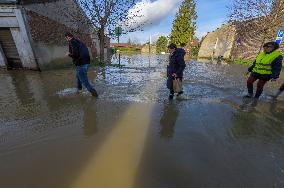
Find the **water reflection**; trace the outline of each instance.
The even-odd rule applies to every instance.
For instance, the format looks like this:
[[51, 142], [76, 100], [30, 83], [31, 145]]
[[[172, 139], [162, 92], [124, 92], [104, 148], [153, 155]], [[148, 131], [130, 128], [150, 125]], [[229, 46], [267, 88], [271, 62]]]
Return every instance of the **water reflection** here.
[[30, 85], [33, 86], [28, 80], [26, 74], [23, 74], [19, 75], [10, 77], [12, 78], [12, 83], [15, 87], [15, 93], [18, 99], [22, 105], [26, 105], [32, 103], [34, 103], [34, 99], [33, 95], [30, 91]]
[[0, 107], [1, 115], [6, 118], [10, 118], [16, 116], [32, 116], [36, 114], [44, 113], [49, 111], [47, 103], [45, 99], [45, 93], [44, 88], [41, 77], [40, 78], [40, 73], [30, 72], [26, 72], [14, 71], [12, 72], [6, 72], [0, 75], [1, 80], [0, 83], [0, 87], [6, 89], [2, 89], [0, 95], [0, 101], [1, 105]]
[[256, 99], [248, 99], [244, 98], [242, 101], [242, 104], [240, 105], [240, 109], [244, 111], [251, 112], [255, 110], [255, 108], [257, 105], [259, 101]]
[[284, 122], [284, 106], [283, 102], [277, 101], [273, 100], [275, 101], [271, 101], [270, 104], [269, 113], [271, 113], [271, 117], [274, 117], [281, 122]]
[[162, 117], [161, 117], [160, 121], [161, 129], [159, 133], [161, 138], [169, 139], [173, 137], [174, 135], [174, 130], [178, 116], [179, 116], [179, 109], [178, 111], [177, 106], [174, 102], [170, 102], [170, 103], [165, 104], [163, 111]]
[[251, 113], [248, 113], [243, 111], [239, 111], [233, 115], [233, 123], [232, 132], [235, 138], [237, 138], [245, 136], [254, 135], [256, 134], [255, 130], [255, 126], [257, 126], [257, 119], [255, 115]]
[[[259, 139], [269, 141], [275, 141], [283, 138], [284, 133], [283, 120], [283, 110], [281, 111], [277, 110], [277, 103], [271, 103], [269, 109], [267, 109], [267, 104], [261, 104], [257, 107], [249, 107], [254, 110], [245, 111], [241, 108], [234, 114], [232, 132], [235, 138], [253, 137], [257, 137]], [[250, 102], [249, 106], [253, 105], [254, 101], [253, 100], [252, 105]], [[268, 110], [268, 112], [265, 111]]]
[[98, 110], [96, 106], [96, 102], [95, 104], [90, 103], [92, 104], [86, 104], [86, 106], [84, 108], [84, 115], [83, 119], [84, 124], [83, 126], [84, 134], [86, 137], [90, 137], [97, 133], [98, 132], [97, 121], [97, 112]]

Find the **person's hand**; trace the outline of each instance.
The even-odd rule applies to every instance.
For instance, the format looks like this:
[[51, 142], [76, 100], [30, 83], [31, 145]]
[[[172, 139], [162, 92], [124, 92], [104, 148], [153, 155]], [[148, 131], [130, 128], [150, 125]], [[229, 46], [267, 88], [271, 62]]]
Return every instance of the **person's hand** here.
[[177, 77], [177, 74], [175, 73], [172, 74], [173, 77]]
[[271, 81], [272, 82], [274, 82], [278, 80], [276, 78], [272, 78]]

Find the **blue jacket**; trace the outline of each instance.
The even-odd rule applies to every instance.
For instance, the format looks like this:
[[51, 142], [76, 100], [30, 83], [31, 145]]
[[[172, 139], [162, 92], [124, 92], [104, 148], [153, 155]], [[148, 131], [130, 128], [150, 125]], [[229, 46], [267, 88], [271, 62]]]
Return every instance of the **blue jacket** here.
[[[279, 78], [280, 72], [281, 74], [282, 64], [283, 56], [281, 55], [279, 56], [273, 61], [271, 67], [272, 65], [272, 74], [270, 75], [262, 75], [263, 77], [267, 77], [267, 80], [271, 79], [275, 79]], [[248, 70], [249, 72], [253, 72], [252, 71], [255, 66], [256, 62], [255, 60], [253, 64], [250, 68], [249, 66]]]
[[167, 66], [167, 73], [168, 77], [171, 77], [174, 73], [178, 75], [176, 76], [182, 78], [183, 76], [183, 72], [186, 66], [185, 62], [184, 57], [186, 53], [184, 49], [180, 48], [177, 48], [174, 53], [170, 56], [168, 68]]
[[73, 59], [73, 63], [77, 66], [83, 65], [86, 64], [90, 64], [90, 57], [89, 52], [87, 47], [84, 43], [77, 39], [73, 38], [69, 43], [69, 56]]

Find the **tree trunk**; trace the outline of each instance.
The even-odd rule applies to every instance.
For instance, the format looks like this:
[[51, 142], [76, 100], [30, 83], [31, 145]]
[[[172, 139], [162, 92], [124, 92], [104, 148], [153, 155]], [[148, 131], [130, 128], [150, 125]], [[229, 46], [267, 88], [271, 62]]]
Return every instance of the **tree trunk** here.
[[102, 29], [104, 28], [100, 29], [100, 63], [104, 63], [104, 54], [105, 42], [104, 29]]

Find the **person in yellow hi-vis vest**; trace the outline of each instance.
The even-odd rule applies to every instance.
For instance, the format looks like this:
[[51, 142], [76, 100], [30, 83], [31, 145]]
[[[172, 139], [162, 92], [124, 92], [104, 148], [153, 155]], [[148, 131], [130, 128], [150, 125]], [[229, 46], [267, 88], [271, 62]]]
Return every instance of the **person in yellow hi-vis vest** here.
[[248, 77], [247, 83], [248, 95], [245, 96], [245, 98], [252, 98], [253, 96], [253, 83], [257, 80], [258, 80], [256, 93], [255, 94], [254, 98], [258, 99], [261, 95], [263, 91], [264, 86], [269, 80], [274, 81], [279, 78], [280, 73], [282, 68], [282, 63], [283, 57], [281, 53], [278, 49], [279, 49], [279, 44], [275, 42], [269, 42], [265, 44], [264, 44], [263, 48], [264, 50], [260, 52], [253, 64], [247, 71], [251, 73], [249, 79]]

